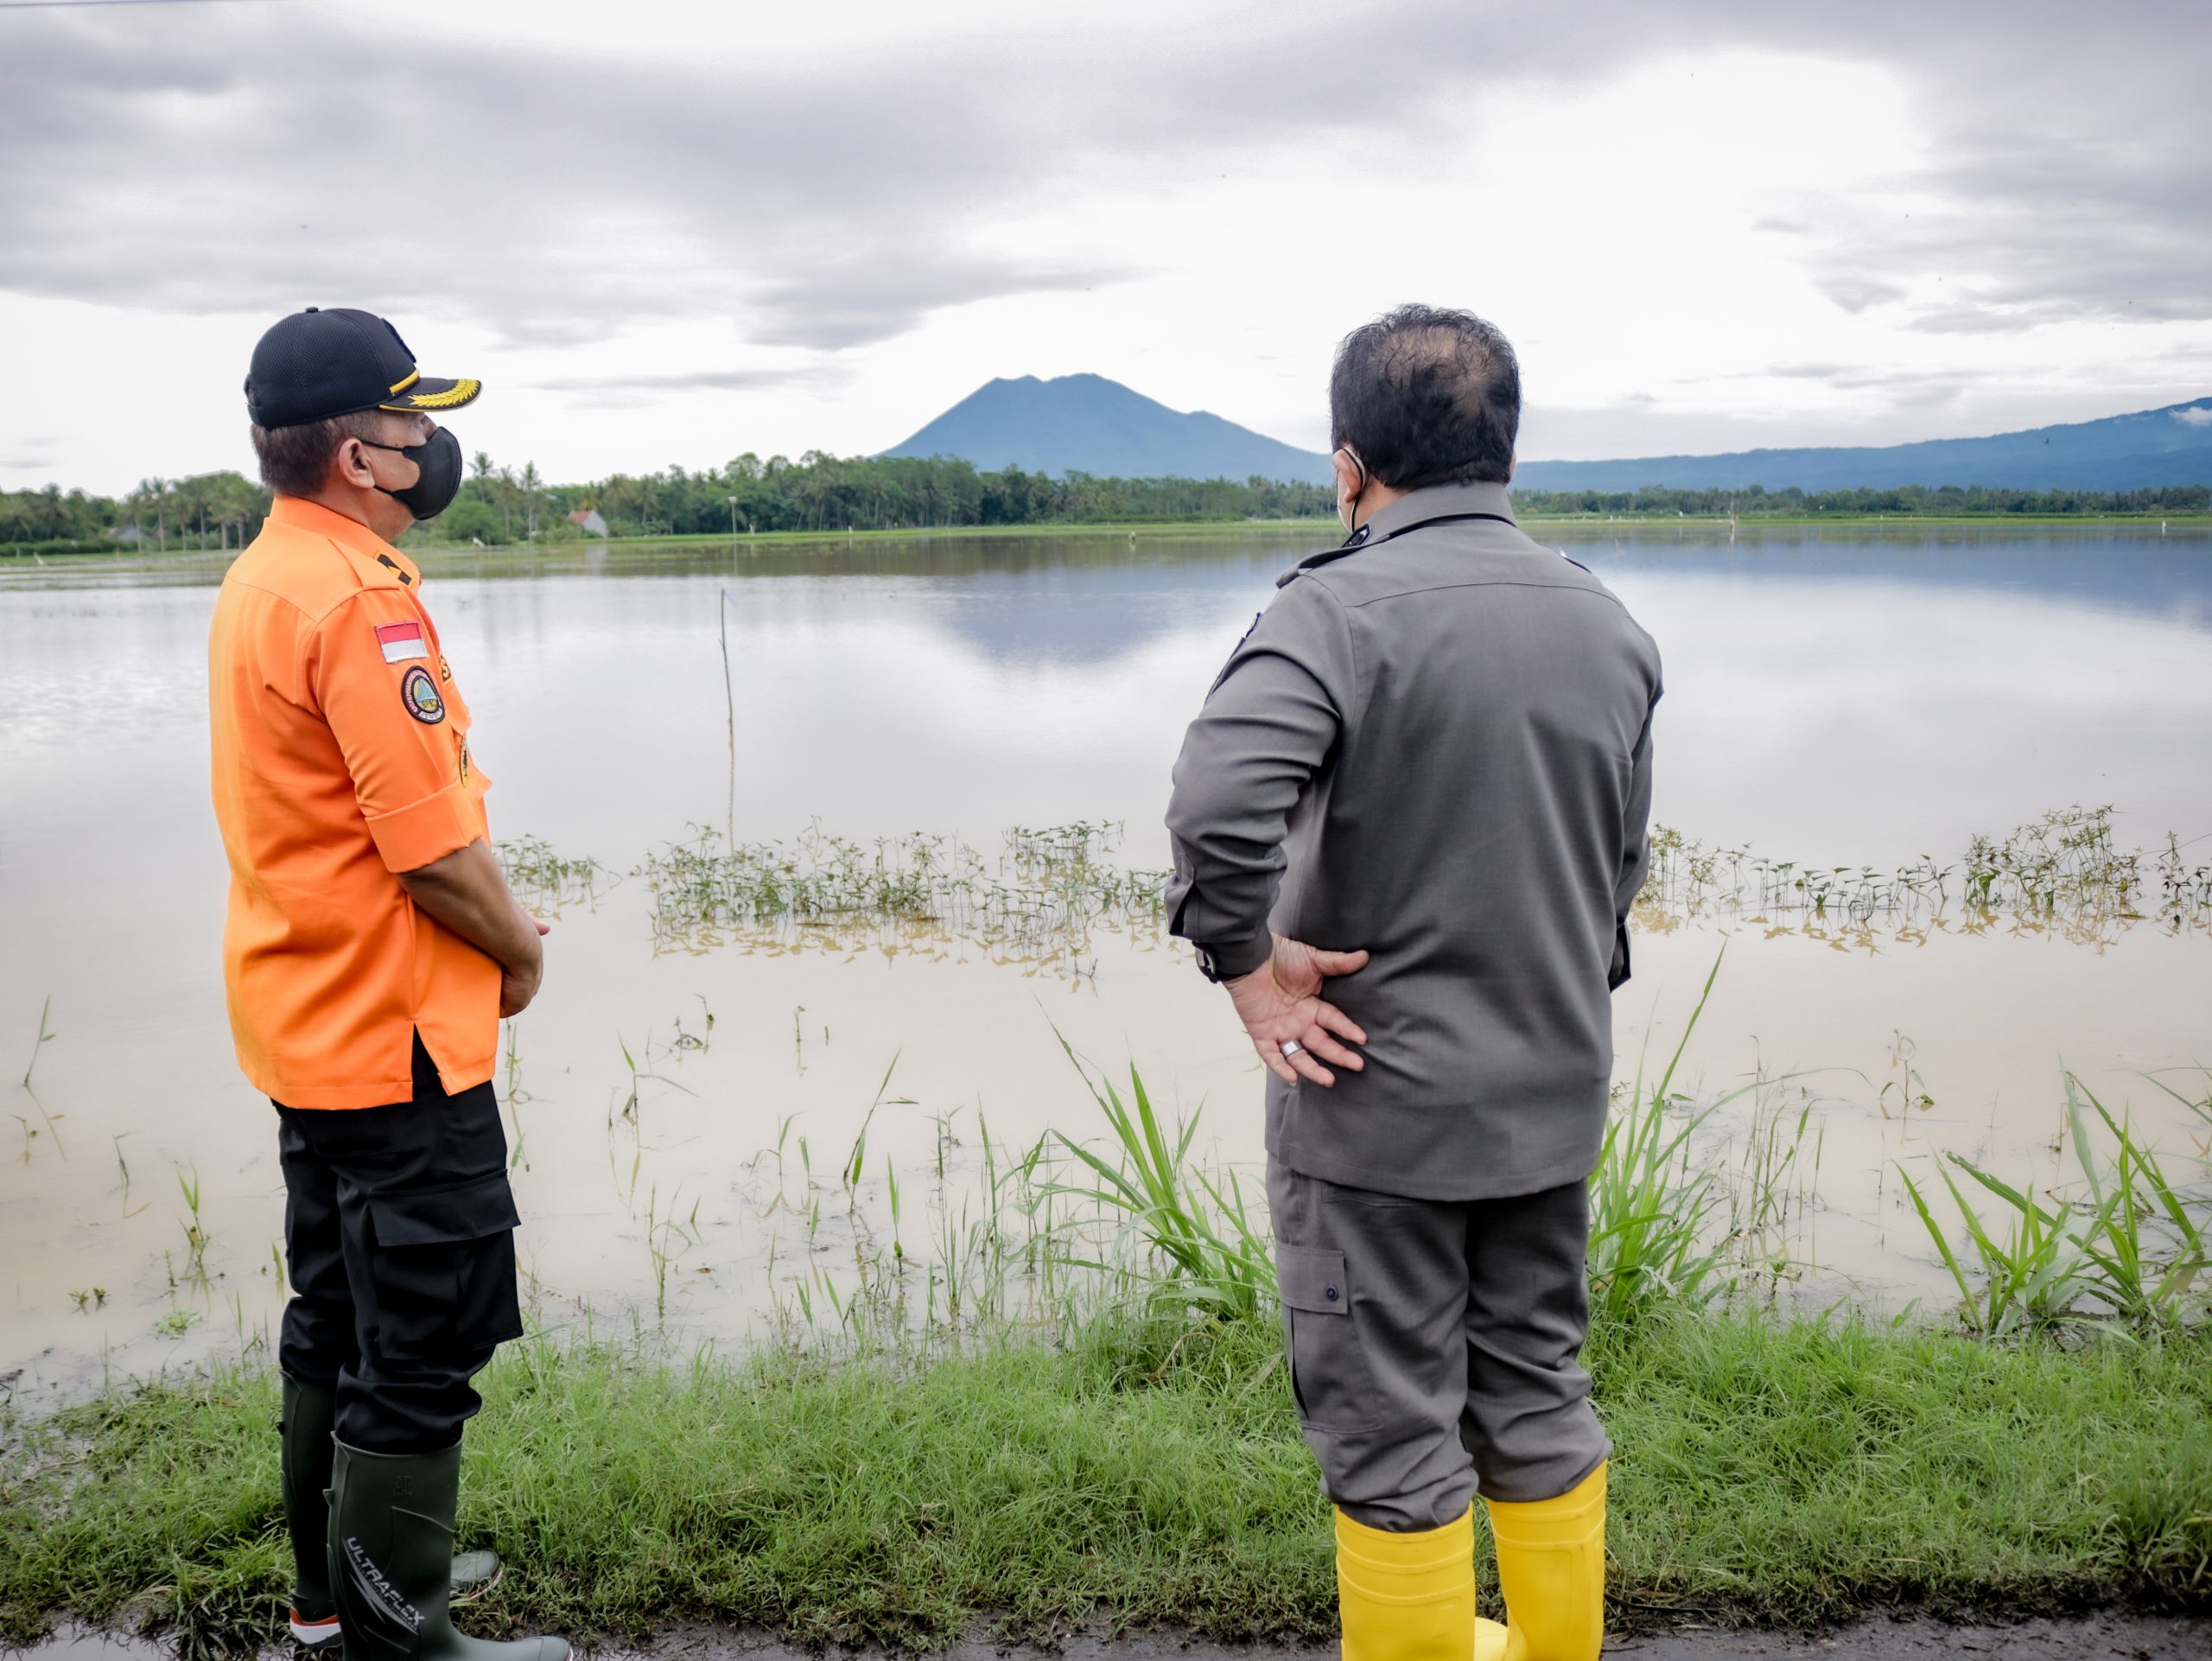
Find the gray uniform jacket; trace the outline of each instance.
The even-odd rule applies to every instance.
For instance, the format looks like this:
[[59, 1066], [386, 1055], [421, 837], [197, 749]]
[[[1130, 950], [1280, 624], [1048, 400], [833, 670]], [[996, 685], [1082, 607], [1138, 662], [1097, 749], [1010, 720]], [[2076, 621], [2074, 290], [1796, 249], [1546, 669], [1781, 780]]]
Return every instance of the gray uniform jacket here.
[[1422, 1200], [1463, 1200], [1539, 1192], [1590, 1174], [1601, 1142], [1613, 1057], [1609, 990], [1628, 977], [1627, 914], [1647, 865], [1652, 713], [1662, 690], [1657, 647], [1602, 582], [1516, 528], [1503, 486], [1478, 483], [1416, 490], [1373, 514], [1354, 544], [1311, 557], [1281, 578], [1279, 594], [1230, 658], [1184, 741], [1167, 815], [1176, 873], [1167, 895], [1173, 926], [1224, 978], [1257, 968], [1270, 954], [1270, 931], [1326, 949], [1370, 951], [1369, 966], [1323, 991], [1367, 1032], [1364, 1072], [1337, 1068], [1334, 1088], [1268, 1082], [1267, 1148], [1289, 1168], [1346, 1186]]

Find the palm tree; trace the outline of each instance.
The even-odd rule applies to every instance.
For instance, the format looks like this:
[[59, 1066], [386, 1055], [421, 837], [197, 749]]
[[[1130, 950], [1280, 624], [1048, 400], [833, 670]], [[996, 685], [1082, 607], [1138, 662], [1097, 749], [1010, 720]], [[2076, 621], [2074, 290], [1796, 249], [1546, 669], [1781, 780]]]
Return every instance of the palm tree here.
[[157, 548], [165, 552], [165, 526], [167, 496], [169, 487], [168, 482], [157, 477], [143, 478], [129, 500], [129, 504], [139, 517], [141, 530], [143, 512], [150, 508], [156, 514], [157, 524]]
[[543, 487], [543, 481], [533, 461], [526, 462], [519, 477], [526, 514], [526, 536], [533, 539], [537, 533], [536, 516]]

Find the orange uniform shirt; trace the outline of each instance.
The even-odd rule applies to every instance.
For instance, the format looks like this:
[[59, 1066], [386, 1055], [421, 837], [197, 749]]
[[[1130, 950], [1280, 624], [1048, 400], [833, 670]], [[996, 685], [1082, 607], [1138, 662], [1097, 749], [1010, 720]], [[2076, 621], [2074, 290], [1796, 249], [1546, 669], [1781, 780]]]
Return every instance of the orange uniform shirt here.
[[261, 532], [228, 570], [216, 604], [210, 640], [213, 798], [232, 873], [223, 955], [229, 1013], [240, 1066], [257, 1089], [290, 1107], [346, 1110], [411, 1099], [411, 1034], [418, 1030], [448, 1092], [485, 1083], [494, 1072], [500, 971], [493, 960], [418, 910], [393, 874], [418, 869], [489, 833], [481, 799], [488, 784], [468, 750], [468, 714], [420, 597], [420, 572], [365, 526], [312, 502], [279, 496]]

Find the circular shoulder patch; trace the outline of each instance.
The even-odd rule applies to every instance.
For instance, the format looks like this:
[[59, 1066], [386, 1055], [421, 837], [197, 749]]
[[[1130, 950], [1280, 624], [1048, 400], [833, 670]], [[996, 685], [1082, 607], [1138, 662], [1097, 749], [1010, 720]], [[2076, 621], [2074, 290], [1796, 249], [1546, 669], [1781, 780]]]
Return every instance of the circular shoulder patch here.
[[417, 665], [409, 669], [403, 677], [400, 686], [401, 701], [410, 715], [424, 724], [435, 724], [445, 719], [446, 708], [432, 678], [424, 667]]

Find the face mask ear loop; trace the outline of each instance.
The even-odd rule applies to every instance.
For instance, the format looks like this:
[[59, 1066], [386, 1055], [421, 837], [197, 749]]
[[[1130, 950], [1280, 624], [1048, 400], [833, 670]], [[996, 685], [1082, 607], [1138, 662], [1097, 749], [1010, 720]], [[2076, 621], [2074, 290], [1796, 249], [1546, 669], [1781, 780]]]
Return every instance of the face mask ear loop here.
[[[355, 441], [365, 447], [384, 449], [404, 455], [409, 449], [418, 447], [389, 445], [379, 442], [355, 437]], [[372, 487], [379, 493], [391, 497], [396, 501], [401, 500], [399, 493], [378, 483]], [[422, 474], [421, 462], [416, 462], [419, 483]], [[401, 488], [410, 489], [415, 486], [410, 485]]]
[[1357, 531], [1357, 511], [1369, 478], [1369, 474], [1363, 459], [1346, 446], [1338, 446], [1338, 452], [1351, 459], [1358, 471], [1360, 482], [1342, 517], [1348, 534]]

